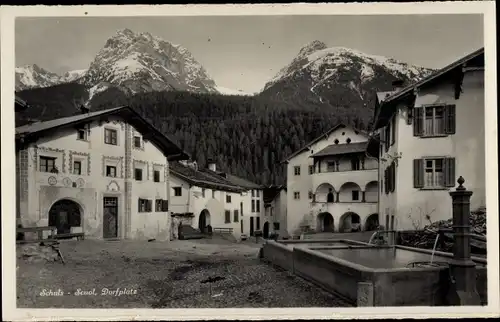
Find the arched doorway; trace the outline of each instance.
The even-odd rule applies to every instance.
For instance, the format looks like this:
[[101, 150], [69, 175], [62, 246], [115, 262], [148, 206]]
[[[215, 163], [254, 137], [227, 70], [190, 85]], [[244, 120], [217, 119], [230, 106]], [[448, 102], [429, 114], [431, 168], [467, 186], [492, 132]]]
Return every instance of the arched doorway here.
[[265, 222], [263, 226], [263, 238], [267, 239], [269, 236], [269, 222]]
[[71, 233], [71, 227], [81, 227], [81, 219], [82, 213], [80, 205], [75, 202], [71, 200], [66, 199], [62, 199], [53, 204], [49, 211], [49, 226], [53, 226], [57, 228], [57, 234], [64, 234]]
[[200, 214], [198, 222], [198, 229], [203, 233], [207, 233], [208, 231], [207, 226], [211, 225], [210, 224], [210, 214], [208, 210], [206, 209], [204, 209]]
[[342, 232], [352, 232], [361, 231], [360, 216], [353, 212], [346, 212], [340, 219], [340, 224], [339, 231]]
[[334, 221], [333, 217], [330, 213], [326, 212], [325, 212], [318, 214], [317, 226], [317, 230], [320, 232], [333, 232], [334, 230]]
[[365, 226], [365, 230], [368, 231], [372, 231], [377, 230], [377, 229], [379, 225], [379, 218], [378, 214], [374, 213], [376, 214], [372, 214], [366, 219]]

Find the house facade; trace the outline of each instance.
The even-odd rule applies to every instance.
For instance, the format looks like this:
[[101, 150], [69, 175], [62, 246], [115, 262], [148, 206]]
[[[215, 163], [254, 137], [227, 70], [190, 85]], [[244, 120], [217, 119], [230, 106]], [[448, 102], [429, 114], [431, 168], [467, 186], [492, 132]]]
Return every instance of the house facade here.
[[264, 216], [265, 220], [271, 222], [272, 226], [271, 231], [277, 234], [282, 237], [288, 235], [287, 228], [287, 199], [286, 195], [287, 191], [285, 186], [268, 186], [270, 187], [265, 187], [263, 192], [264, 196], [264, 205], [265, 211]]
[[431, 222], [452, 218], [451, 198], [448, 193], [457, 186], [457, 178], [462, 175], [465, 179], [465, 187], [473, 192], [471, 200], [471, 209], [485, 207], [485, 139], [484, 124], [485, 120], [484, 91], [484, 49], [480, 49], [440, 70], [416, 83], [390, 93], [378, 93], [375, 111], [375, 127], [381, 139], [379, 180], [381, 189], [379, 211], [382, 217], [394, 216], [396, 229], [420, 229]]
[[347, 126], [340, 124], [311, 142], [285, 160], [287, 167], [287, 216], [287, 230], [290, 235], [297, 235], [306, 230], [338, 232], [369, 229], [378, 222], [378, 174], [377, 147], [373, 149], [374, 143], [370, 141], [367, 134]]
[[232, 233], [235, 238], [240, 238], [245, 231], [243, 225], [243, 216], [245, 212], [244, 199], [242, 195], [246, 193], [246, 190], [238, 186], [234, 185], [217, 174], [201, 171], [195, 162], [172, 162], [171, 167], [170, 185], [171, 201], [170, 209], [172, 217], [178, 217], [181, 224], [188, 225], [205, 233], [209, 230], [208, 225], [215, 231], [222, 229], [231, 229]]
[[89, 113], [84, 110], [81, 114], [49, 121], [32, 123], [16, 128], [17, 220], [23, 227], [44, 226], [56, 226], [58, 234], [84, 232], [87, 238], [100, 239], [114, 238], [123, 239], [143, 239], [154, 238], [167, 241], [170, 236], [170, 218], [168, 210], [169, 197], [169, 161], [189, 158], [187, 154], [133, 110], [127, 106]]

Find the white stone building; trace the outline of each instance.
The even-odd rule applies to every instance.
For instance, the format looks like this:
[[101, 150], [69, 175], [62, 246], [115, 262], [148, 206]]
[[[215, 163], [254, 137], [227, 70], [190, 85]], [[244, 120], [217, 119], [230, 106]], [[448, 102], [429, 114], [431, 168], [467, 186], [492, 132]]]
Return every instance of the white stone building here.
[[356, 230], [372, 229], [377, 225], [378, 219], [377, 205], [378, 201], [378, 166], [376, 141], [369, 144], [369, 135], [345, 125], [340, 124], [321, 136], [310, 142], [306, 146], [292, 154], [284, 161], [287, 165], [287, 204], [286, 227], [289, 235], [297, 235], [306, 230], [340, 232]]
[[170, 216], [168, 211], [169, 193], [169, 161], [187, 159], [186, 153], [132, 109], [128, 107], [119, 107], [90, 113], [88, 110], [82, 110], [82, 114], [48, 121], [27, 124], [16, 128], [16, 166], [17, 220], [25, 227], [56, 226], [58, 234], [81, 232], [88, 238], [149, 239], [169, 240], [170, 236]]
[[471, 209], [485, 207], [485, 143], [484, 62], [484, 47], [449, 65], [416, 83], [391, 92], [378, 93], [375, 111], [375, 128], [383, 143], [380, 149], [380, 177], [381, 193], [379, 212], [385, 220], [385, 216], [394, 216], [397, 229], [420, 229], [432, 221], [445, 220], [452, 217], [451, 199], [448, 192], [457, 186], [457, 178], [462, 175], [465, 179], [465, 187], [473, 192], [471, 200]]
[[264, 209], [265, 207], [264, 220], [266, 222], [270, 222], [270, 231], [277, 233], [281, 237], [288, 235], [287, 228], [287, 192], [285, 186], [271, 186], [264, 188], [263, 195], [264, 193]]

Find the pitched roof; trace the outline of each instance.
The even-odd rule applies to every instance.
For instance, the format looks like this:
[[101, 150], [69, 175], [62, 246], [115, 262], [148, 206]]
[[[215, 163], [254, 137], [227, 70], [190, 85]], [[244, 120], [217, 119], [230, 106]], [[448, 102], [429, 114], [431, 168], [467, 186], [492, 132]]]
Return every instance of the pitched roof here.
[[269, 186], [264, 188], [263, 193], [263, 200], [265, 204], [272, 202], [285, 187], [280, 185], [281, 186]]
[[179, 177], [184, 180], [192, 184], [200, 187], [224, 191], [235, 192], [242, 192], [246, 190], [233, 184], [227, 180], [214, 173], [208, 173], [204, 171], [194, 169], [191, 167], [182, 164], [178, 162], [173, 162], [169, 165], [171, 174]]
[[357, 142], [359, 143], [339, 144], [335, 144], [329, 145], [315, 154], [311, 155], [311, 157], [319, 157], [333, 155], [339, 155], [353, 153], [365, 152], [369, 142]]
[[[391, 106], [398, 102], [401, 99], [413, 94], [415, 90], [417, 90], [424, 85], [436, 80], [441, 77], [453, 71], [458, 68], [462, 68], [462, 65], [467, 62], [484, 54], [484, 47], [479, 49], [452, 63], [420, 80], [386, 97], [382, 100], [378, 99], [376, 103], [375, 114], [375, 129], [379, 128], [382, 126], [380, 118], [381, 110], [386, 106]], [[377, 94], [377, 98], [379, 97]]]
[[226, 173], [226, 179], [236, 185], [244, 188], [251, 189], [263, 189], [263, 185], [260, 185], [243, 178], [230, 174]]
[[356, 132], [358, 132], [368, 137], [369, 136], [366, 132], [344, 124], [340, 123], [330, 129], [326, 132], [309, 142], [304, 146], [287, 157], [280, 162], [284, 163], [288, 161], [292, 158], [305, 151], [309, 149], [311, 145], [312, 145], [318, 142], [335, 131], [341, 128], [351, 128]]
[[20, 96], [15, 95], [15, 111], [22, 111], [28, 108], [29, 106], [26, 101], [25, 101], [19, 97]]
[[30, 142], [34, 142], [40, 137], [51, 134], [55, 130], [82, 125], [102, 117], [115, 115], [123, 117], [129, 123], [133, 125], [136, 129], [142, 133], [144, 138], [156, 144], [170, 160], [181, 160], [188, 159], [189, 155], [178, 146], [168, 137], [161, 132], [132, 108], [128, 106], [124, 106], [88, 113], [46, 121], [37, 122], [20, 126], [15, 129], [16, 140], [25, 144]]

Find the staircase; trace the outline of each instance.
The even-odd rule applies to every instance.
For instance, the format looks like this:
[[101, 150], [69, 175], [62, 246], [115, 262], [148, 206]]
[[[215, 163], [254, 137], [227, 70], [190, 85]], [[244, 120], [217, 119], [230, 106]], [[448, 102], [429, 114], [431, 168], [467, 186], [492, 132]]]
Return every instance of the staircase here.
[[195, 229], [189, 225], [182, 225], [180, 226], [179, 227], [179, 240], [199, 239], [202, 239], [206, 237], [204, 234], [199, 231], [200, 230]]

